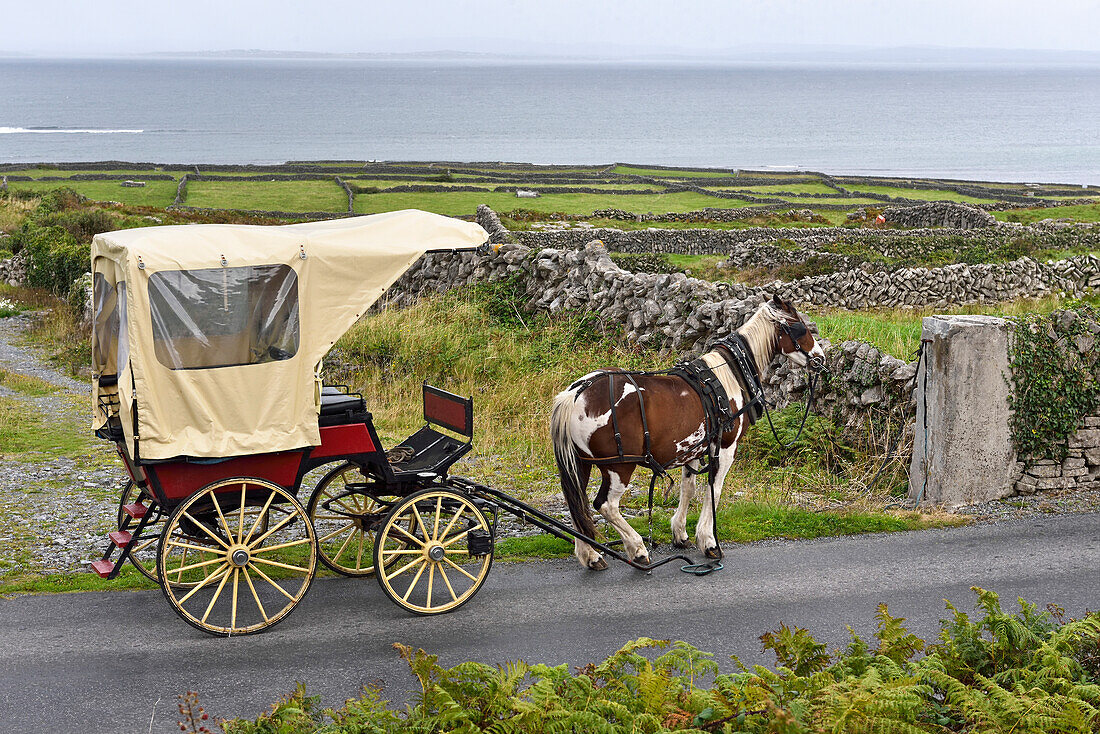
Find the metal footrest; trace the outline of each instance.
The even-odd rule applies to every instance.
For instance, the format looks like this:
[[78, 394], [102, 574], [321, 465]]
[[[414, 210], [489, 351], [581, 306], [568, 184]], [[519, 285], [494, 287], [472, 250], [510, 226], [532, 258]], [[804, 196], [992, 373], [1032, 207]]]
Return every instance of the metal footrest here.
[[108, 559], [101, 559], [90, 563], [92, 571], [102, 578], [108, 578], [111, 574], [115, 567], [115, 563]]

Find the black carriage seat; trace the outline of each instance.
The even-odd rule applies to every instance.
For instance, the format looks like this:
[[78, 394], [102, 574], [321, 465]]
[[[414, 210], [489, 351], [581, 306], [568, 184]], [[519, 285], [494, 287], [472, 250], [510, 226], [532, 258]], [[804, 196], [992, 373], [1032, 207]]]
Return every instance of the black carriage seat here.
[[364, 422], [368, 415], [366, 409], [365, 402], [360, 394], [350, 393], [333, 386], [324, 386], [322, 389], [319, 422], [320, 426], [344, 425], [344, 424]]
[[[472, 448], [472, 399], [459, 396], [424, 383], [424, 417], [427, 424], [388, 453], [392, 470], [397, 480], [415, 478], [424, 473], [445, 474], [448, 469]], [[439, 428], [458, 434], [466, 440], [441, 432]]]

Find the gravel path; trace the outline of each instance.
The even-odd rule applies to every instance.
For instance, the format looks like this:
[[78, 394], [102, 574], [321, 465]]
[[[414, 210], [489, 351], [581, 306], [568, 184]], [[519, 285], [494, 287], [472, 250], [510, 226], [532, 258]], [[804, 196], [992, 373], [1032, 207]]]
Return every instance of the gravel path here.
[[[110, 445], [93, 438], [89, 430], [79, 449], [63, 455], [40, 454], [3, 455], [0, 476], [0, 576], [81, 570], [102, 552], [103, 535], [114, 526], [115, 501], [126, 479]], [[16, 415], [48, 416], [46, 423], [71, 432], [73, 426], [88, 426], [89, 386], [60, 372], [31, 349], [19, 344], [34, 318], [29, 314], [0, 319], [0, 369], [44, 381], [60, 389], [47, 395], [33, 396], [1, 385], [0, 399], [16, 405]]]

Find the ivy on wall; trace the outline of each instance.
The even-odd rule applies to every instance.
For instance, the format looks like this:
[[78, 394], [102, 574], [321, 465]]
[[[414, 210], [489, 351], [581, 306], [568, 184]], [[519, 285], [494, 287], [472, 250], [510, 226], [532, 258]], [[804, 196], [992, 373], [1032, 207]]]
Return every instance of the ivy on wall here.
[[1068, 438], [1079, 428], [1084, 417], [1094, 414], [1100, 402], [1100, 380], [1098, 374], [1100, 352], [1097, 348], [1100, 337], [1100, 313], [1088, 307], [1049, 314], [1030, 314], [1014, 319], [1015, 327], [1009, 350], [1011, 391], [1009, 403], [1011, 409], [1010, 426], [1018, 454], [1025, 459], [1051, 458], [1060, 461], [1066, 457]]

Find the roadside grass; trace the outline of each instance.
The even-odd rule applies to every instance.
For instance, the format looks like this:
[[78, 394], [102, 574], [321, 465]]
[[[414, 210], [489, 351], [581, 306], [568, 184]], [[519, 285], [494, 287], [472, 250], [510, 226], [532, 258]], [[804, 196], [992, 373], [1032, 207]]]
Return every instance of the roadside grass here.
[[816, 324], [821, 335], [836, 344], [849, 340], [864, 341], [897, 358], [909, 360], [919, 345], [923, 317], [938, 314], [980, 314], [1007, 317], [1014, 317], [1029, 313], [1045, 313], [1083, 303], [1100, 306], [1100, 296], [1091, 296], [1085, 299], [1072, 299], [1054, 295], [1036, 299], [1020, 299], [1016, 301], [992, 304], [973, 304], [943, 308], [926, 307], [922, 308], [874, 309], [856, 312], [837, 309], [814, 308], [808, 314]]
[[200, 180], [189, 182], [185, 204], [189, 206], [211, 208], [267, 210], [296, 212], [317, 211], [344, 212], [347, 206], [347, 195], [334, 181], [271, 181], [257, 182]]
[[693, 192], [681, 192], [629, 195], [577, 193], [545, 194], [537, 198], [521, 199], [511, 193], [487, 191], [483, 192], [408, 192], [360, 194], [355, 197], [355, 212], [360, 213], [373, 213], [412, 208], [453, 216], [472, 216], [479, 204], [487, 204], [497, 212], [506, 212], [521, 208], [537, 212], [587, 215], [598, 209], [615, 208], [638, 213], [656, 213], [689, 211], [710, 207], [744, 207], [748, 202], [721, 199]]
[[9, 189], [14, 192], [21, 191], [44, 192], [65, 186], [90, 199], [98, 201], [116, 201], [128, 205], [164, 208], [170, 205], [174, 199], [178, 184], [173, 181], [148, 181], [145, 187], [130, 188], [121, 186], [122, 181], [90, 181], [76, 180], [67, 182], [53, 181], [9, 182]]
[[114, 580], [106, 580], [91, 572], [36, 574], [29, 574], [18, 572], [0, 576], [0, 598], [28, 594], [59, 593], [97, 591], [128, 591], [156, 589], [160, 587], [146, 578], [128, 563]]
[[[990, 203], [997, 200], [995, 195], [991, 193], [990, 198], [981, 198], [958, 193], [954, 191], [945, 189], [923, 189], [876, 185], [867, 185], [860, 183], [845, 183], [840, 185], [857, 196], [862, 192], [876, 193], [895, 197], [933, 201], [947, 201], [973, 203]], [[879, 204], [890, 205], [887, 201]]]
[[60, 388], [40, 378], [8, 371], [0, 368], [0, 385], [20, 394], [30, 397], [41, 397], [59, 392]]
[[91, 457], [95, 450], [91, 432], [85, 425], [75, 426], [55, 420], [54, 416], [44, 415], [30, 408], [26, 401], [0, 395], [0, 457], [33, 461], [57, 457], [84, 459]]
[[1067, 218], [1080, 222], [1100, 222], [1100, 203], [1096, 204], [1090, 204], [1028, 209], [993, 212], [994, 217], [1001, 221], [1028, 224], [1047, 219]]
[[[744, 501], [721, 503], [718, 512], [718, 539], [723, 542], [749, 543], [772, 538], [805, 539], [855, 534], [894, 532], [944, 527], [955, 527], [968, 524], [969, 518], [957, 516], [924, 514], [919, 512], [814, 511], [792, 506]], [[496, 559], [506, 561], [557, 558], [573, 555], [573, 543], [547, 534], [504, 539], [496, 544]], [[653, 545], [668, 546], [672, 543], [670, 510], [654, 508], [653, 517]], [[632, 517], [627, 522], [647, 539], [650, 529], [648, 517]], [[600, 524], [600, 540], [618, 540], [618, 534], [605, 524]], [[691, 540], [699, 514], [697, 510], [688, 513], [687, 529]]]

